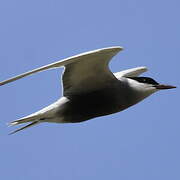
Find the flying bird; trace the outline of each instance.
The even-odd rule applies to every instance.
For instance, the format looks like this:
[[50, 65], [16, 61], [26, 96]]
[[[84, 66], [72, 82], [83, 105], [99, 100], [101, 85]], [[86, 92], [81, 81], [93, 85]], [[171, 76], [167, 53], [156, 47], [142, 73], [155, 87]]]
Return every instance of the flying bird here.
[[115, 73], [111, 72], [108, 65], [113, 56], [114, 56], [124, 48], [117, 46], [113, 47], [109, 47], [87, 52], [61, 60], [19, 75], [4, 81], [0, 82], [0, 85], [3, 85], [35, 73], [49, 69], [55, 68], [64, 67], [64, 71], [62, 76], [63, 92], [63, 96], [55, 102], [39, 111], [17, 120], [10, 123], [10, 125], [18, 125], [24, 123], [29, 123], [29, 124], [16, 130], [10, 134], [16, 133], [21, 130], [43, 122], [62, 123], [76, 123], [85, 121], [97, 117], [111, 114], [119, 112], [141, 101], [152, 94], [160, 90], [175, 88], [175, 86], [160, 84], [150, 77], [141, 77], [139, 75], [147, 71], [147, 67], [139, 67], [125, 70]]

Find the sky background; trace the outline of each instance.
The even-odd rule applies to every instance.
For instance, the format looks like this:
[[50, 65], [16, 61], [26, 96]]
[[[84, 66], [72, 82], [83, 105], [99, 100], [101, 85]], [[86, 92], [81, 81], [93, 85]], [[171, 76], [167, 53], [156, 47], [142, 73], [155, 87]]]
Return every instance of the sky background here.
[[[55, 124], [45, 123], [10, 136], [9, 132], [16, 128], [6, 126], [6, 123], [34, 112], [56, 101], [62, 95], [60, 80], [62, 69], [57, 69], [39, 73], [34, 75], [0, 87], [1, 118], [0, 129], [0, 178], [8, 180], [16, 179], [21, 180], [41, 179], [46, 180], [52, 179], [57, 180], [97, 180], [101, 179], [106, 180], [114, 179], [131, 180], [171, 180], [180, 180], [180, 120], [179, 115], [180, 99], [179, 88], [165, 91], [158, 92], [142, 102], [120, 113], [94, 119], [80, 124]], [[152, 77], [160, 82], [180, 87], [180, 53], [180, 10], [180, 0], [154, 0], [150, 1], [138, 0], [93, 0], [89, 1], [81, 0], [33, 0], [29, 1], [19, 0], [12, 1], [0, 0], [0, 81], [27, 71], [82, 52], [110, 46], [123, 46], [124, 50], [114, 57], [110, 65], [113, 72], [144, 65], [148, 67], [149, 71], [143, 75]]]

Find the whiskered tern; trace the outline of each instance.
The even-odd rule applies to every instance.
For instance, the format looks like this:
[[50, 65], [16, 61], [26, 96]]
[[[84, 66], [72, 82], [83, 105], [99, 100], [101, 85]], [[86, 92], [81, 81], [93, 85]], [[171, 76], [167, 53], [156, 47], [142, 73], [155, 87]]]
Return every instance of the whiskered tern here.
[[1, 82], [0, 81], [0, 86], [32, 74], [49, 69], [54, 68], [64, 67], [64, 72], [62, 76], [63, 90], [63, 96], [55, 102], [39, 111], [17, 120], [10, 123], [10, 125], [16, 125], [24, 123], [29, 123], [29, 124], [14, 131], [11, 134], [15, 133], [21, 130], [43, 122], [66, 123], [75, 123], [85, 121], [97, 117], [112, 114], [123, 110], [139, 102], [154, 93], [160, 90], [175, 88], [175, 86], [160, 84], [151, 78], [149, 77], [139, 77], [139, 75], [147, 71], [147, 67], [139, 67], [126, 70], [115, 73], [110, 72], [108, 65], [113, 56], [114, 56], [124, 48], [118, 46], [116, 47], [110, 47], [96, 50], [84, 53], [61, 60], [56, 62], [33, 70]]

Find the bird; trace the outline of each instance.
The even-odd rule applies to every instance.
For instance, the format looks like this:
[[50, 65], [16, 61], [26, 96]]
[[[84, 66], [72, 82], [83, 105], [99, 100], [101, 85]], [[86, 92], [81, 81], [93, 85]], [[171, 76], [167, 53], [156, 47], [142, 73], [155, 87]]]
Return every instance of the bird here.
[[57, 123], [77, 123], [89, 120], [98, 117], [108, 115], [122, 111], [136, 104], [156, 92], [162, 90], [176, 88], [175, 86], [161, 84], [149, 77], [141, 76], [140, 75], [148, 70], [145, 66], [133, 68], [114, 73], [109, 70], [109, 61], [119, 52], [123, 50], [123, 47], [119, 46], [113, 46], [99, 49], [83, 53], [58, 61], [24, 73], [6, 80], [0, 82], [0, 86], [11, 82], [32, 74], [54, 68], [64, 67], [64, 71], [62, 75], [63, 94], [61, 98], [48, 106], [36, 112], [22, 118], [16, 120], [9, 123], [12, 126], [24, 123], [28, 123], [28, 124], [10, 133], [13, 134], [24, 129], [44, 122]]

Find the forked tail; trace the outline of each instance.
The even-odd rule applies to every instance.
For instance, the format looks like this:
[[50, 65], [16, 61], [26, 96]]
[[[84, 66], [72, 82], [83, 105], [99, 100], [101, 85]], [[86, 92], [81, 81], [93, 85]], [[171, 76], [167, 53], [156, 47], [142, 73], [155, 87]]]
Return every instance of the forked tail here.
[[16, 130], [8, 134], [10, 135], [15, 133], [24, 129], [35, 125], [41, 122], [38, 121], [35, 121], [31, 123]]
[[29, 124], [18, 129], [14, 131], [9, 134], [10, 135], [22, 130], [27, 128], [38, 124], [38, 122], [39, 124], [42, 118], [40, 115], [31, 115], [26, 117], [10, 122], [9, 125], [12, 126], [19, 125], [19, 124], [31, 122]]

